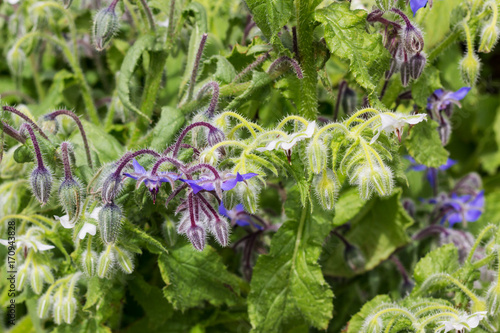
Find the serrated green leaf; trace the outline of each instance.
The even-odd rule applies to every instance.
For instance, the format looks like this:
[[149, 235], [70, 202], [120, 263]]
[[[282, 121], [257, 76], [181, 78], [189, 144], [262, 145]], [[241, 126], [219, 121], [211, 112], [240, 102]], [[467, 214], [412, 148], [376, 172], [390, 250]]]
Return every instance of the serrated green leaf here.
[[227, 271], [220, 257], [212, 247], [207, 246], [203, 252], [196, 251], [191, 244], [187, 244], [179, 248], [171, 250], [168, 255], [162, 254], [159, 258], [158, 262], [163, 279], [167, 285], [163, 290], [165, 296], [174, 307], [176, 309], [184, 310], [194, 307], [203, 305], [205, 301], [213, 305], [218, 306], [225, 304], [229, 306], [236, 305], [240, 299], [240, 282], [239, 278]]
[[428, 121], [422, 122], [412, 127], [410, 134], [405, 141], [405, 145], [409, 153], [415, 160], [419, 164], [420, 164], [436, 168], [446, 163], [449, 155], [449, 152], [443, 147], [437, 130], [438, 124], [434, 121], [429, 119]]
[[245, 1], [253, 16], [253, 18], [257, 25], [261, 30], [265, 37], [274, 43], [277, 41], [277, 35], [283, 26], [287, 24], [293, 14], [294, 4], [294, 0], [245, 0]]
[[418, 106], [425, 109], [427, 105], [427, 100], [435, 90], [440, 88], [442, 86], [440, 80], [439, 71], [434, 67], [428, 66], [424, 71], [418, 80], [413, 83], [411, 91], [413, 99]]
[[323, 24], [325, 29], [325, 39], [328, 47], [333, 54], [343, 59], [348, 59], [350, 62], [350, 69], [352, 74], [359, 85], [366, 89], [371, 93], [375, 90], [378, 82], [389, 65], [390, 55], [388, 51], [384, 48], [381, 35], [377, 33], [371, 34], [366, 31], [366, 18], [367, 12], [363, 10], [350, 10], [350, 2], [344, 2], [342, 3], [333, 3], [329, 6], [318, 10], [315, 14], [315, 19]]
[[185, 116], [179, 109], [171, 107], [163, 107], [162, 110], [160, 119], [153, 130], [151, 146], [154, 149], [161, 151], [165, 150], [167, 146], [177, 134], [185, 122]]
[[348, 327], [347, 333], [358, 333], [362, 331], [363, 324], [366, 318], [371, 315], [372, 311], [377, 307], [382, 304], [391, 302], [390, 296], [384, 295], [379, 295], [374, 298], [366, 303], [364, 305], [358, 313], [353, 316], [349, 322]]
[[208, 60], [204, 62], [204, 70], [208, 71], [213, 73], [213, 79], [221, 84], [227, 84], [232, 82], [236, 75], [236, 71], [231, 63], [227, 59], [226, 57], [219, 55], [215, 55]]
[[255, 332], [280, 332], [293, 325], [300, 324], [303, 318], [311, 325], [320, 329], [326, 329], [332, 316], [333, 306], [332, 302], [333, 294], [324, 279], [317, 261], [320, 255], [323, 241], [331, 229], [331, 222], [321, 215], [311, 214], [311, 210], [308, 204], [304, 207], [301, 203], [298, 189], [294, 187], [288, 194], [285, 208], [288, 219], [280, 228], [273, 238], [269, 255], [260, 256], [254, 269], [248, 301], [249, 305], [249, 316]]
[[414, 279], [417, 285], [421, 284], [430, 276], [437, 273], [454, 273], [460, 266], [458, 260], [458, 251], [454, 244], [450, 243], [436, 249], [427, 254], [427, 255], [418, 262], [414, 270]]

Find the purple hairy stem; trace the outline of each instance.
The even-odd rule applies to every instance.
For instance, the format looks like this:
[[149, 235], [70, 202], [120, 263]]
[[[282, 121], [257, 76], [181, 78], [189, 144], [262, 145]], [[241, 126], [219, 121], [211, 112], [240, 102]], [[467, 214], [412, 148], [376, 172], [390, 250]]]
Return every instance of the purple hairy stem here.
[[173, 190], [166, 200], [165, 205], [165, 206], [169, 206], [168, 205], [173, 198], [178, 195], [181, 191], [187, 188], [189, 186], [186, 184], [184, 184], [180, 186]]
[[192, 98], [194, 88], [198, 74], [199, 65], [202, 57], [204, 48], [207, 40], [208, 34], [204, 33], [202, 36], [198, 50], [196, 56], [190, 80], [189, 88], [188, 93], [188, 100]]
[[401, 262], [395, 255], [391, 255], [390, 260], [395, 264], [403, 279], [406, 284], [410, 282], [410, 279], [408, 274], [405, 268]]
[[70, 163], [69, 159], [69, 155], [68, 148], [71, 148], [69, 143], [64, 141], [61, 145], [62, 158], [64, 169], [65, 179], [68, 180], [72, 179], [72, 175]]
[[19, 133], [23, 134], [25, 130], [26, 131], [28, 132], [31, 138], [32, 142], [34, 148], [38, 166], [39, 169], [45, 169], [40, 148], [35, 134], [31, 125], [27, 123], [23, 123], [20, 127]]
[[113, 175], [116, 177], [120, 176], [123, 169], [132, 159], [136, 157], [144, 154], [148, 154], [153, 156], [157, 158], [161, 157], [161, 155], [155, 151], [150, 149], [142, 149], [132, 153], [127, 153], [120, 159], [120, 163], [117, 168]]
[[113, 2], [109, 5], [108, 10], [114, 11], [117, 4], [119, 0], [113, 0]]
[[216, 179], [220, 179], [221, 178], [217, 170], [212, 166], [211, 165], [202, 163], [191, 167], [184, 172], [191, 175], [194, 172], [199, 171], [203, 169], [207, 169], [211, 171]]
[[241, 43], [242, 47], [246, 45], [246, 40], [252, 28], [256, 26], [256, 24], [253, 20], [252, 22], [252, 17], [253, 16], [249, 15], [247, 17], [247, 23], [245, 27]]
[[15, 114], [24, 120], [31, 125], [32, 128], [36, 129], [43, 138], [50, 141], [46, 134], [43, 131], [36, 123], [23, 113], [20, 111], [12, 107], [8, 106], [3, 106], [3, 111], [7, 111]]
[[163, 163], [168, 162], [175, 166], [175, 167], [181, 171], [183, 170], [185, 166], [179, 161], [177, 159], [170, 157], [162, 157], [156, 161], [152, 169], [151, 173], [153, 176], [158, 174], [157, 173], [158, 169]]
[[181, 133], [173, 149], [172, 155], [175, 159], [176, 158], [181, 145], [184, 138], [193, 128], [201, 126], [207, 127], [210, 130], [217, 130], [217, 128], [210, 124], [206, 122], [196, 122], [186, 127]]
[[211, 81], [204, 85], [199, 91], [196, 97], [197, 101], [198, 100], [210, 89], [214, 90], [213, 91], [213, 92], [211, 100], [209, 107], [206, 112], [209, 118], [212, 117], [216, 109], [218, 103], [219, 97], [219, 86], [217, 82], [213, 81]]
[[91, 156], [88, 142], [86, 134], [82, 124], [78, 116], [74, 113], [68, 110], [57, 110], [53, 112], [46, 115], [45, 116], [47, 119], [54, 120], [60, 115], [65, 115], [71, 118], [76, 124], [81, 134], [85, 149], [88, 164], [91, 169], [93, 168], [92, 160]]
[[253, 62], [244, 69], [233, 79], [233, 83], [236, 83], [262, 63], [270, 56], [269, 52], [266, 53], [260, 56]]
[[[200, 155], [200, 151], [195, 147], [189, 144], [183, 143], [181, 143], [180, 148], [191, 149], [193, 149], [194, 154], [199, 155]], [[163, 155], [166, 155], [173, 150], [175, 146], [169, 146], [163, 153]]]
[[274, 72], [278, 66], [282, 64], [283, 62], [287, 62], [294, 70], [298, 79], [303, 79], [303, 74], [301, 69], [300, 66], [297, 61], [286, 56], [282, 56], [274, 61], [269, 68], [267, 72], [270, 73]]
[[195, 227], [197, 226], [194, 214], [193, 199], [193, 193], [190, 193], [188, 196], [188, 204], [189, 214], [191, 225], [191, 227]]
[[399, 9], [397, 8], [393, 8], [390, 10], [397, 14], [404, 20], [406, 25], [410, 27], [412, 26], [411, 22], [407, 16]]
[[431, 225], [423, 229], [416, 234], [412, 236], [413, 241], [414, 240], [420, 240], [429, 236], [433, 234], [438, 234], [443, 233], [446, 235], [450, 232], [444, 227], [436, 225]]
[[21, 143], [24, 144], [26, 140], [25, 139], [18, 131], [6, 123], [7, 122], [2, 121], [1, 123], [2, 123], [3, 132], [16, 140]]
[[199, 198], [201, 203], [205, 206], [214, 217], [216, 221], [217, 222], [221, 221], [219, 216], [215, 210], [206, 199], [201, 194], [197, 193], [197, 197]]
[[347, 87], [347, 83], [344, 79], [339, 85], [339, 89], [337, 97], [333, 119], [334, 122], [336, 122], [338, 118], [338, 116], [340, 105], [341, 99], [343, 98], [345, 91]]

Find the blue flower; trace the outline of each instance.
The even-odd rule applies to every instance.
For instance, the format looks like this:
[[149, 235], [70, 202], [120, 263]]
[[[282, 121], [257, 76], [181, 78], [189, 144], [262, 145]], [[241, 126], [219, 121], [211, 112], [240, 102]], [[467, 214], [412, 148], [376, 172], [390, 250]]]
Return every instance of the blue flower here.
[[151, 171], [147, 171], [138, 163], [136, 159], [133, 159], [134, 172], [130, 173], [124, 173], [124, 175], [130, 178], [137, 180], [137, 188], [142, 182], [147, 187], [151, 194], [153, 198], [153, 202], [155, 202], [156, 197], [162, 183], [167, 182], [173, 183], [175, 180], [179, 179], [179, 175], [173, 172], [158, 172], [156, 176], [151, 175]]
[[433, 94], [428, 99], [427, 109], [431, 110], [443, 110], [450, 106], [452, 103], [460, 107], [462, 106], [459, 101], [466, 97], [466, 96], [471, 89], [470, 87], [463, 87], [455, 92], [449, 91], [445, 91], [441, 89], [435, 90]]
[[457, 194], [453, 193], [448, 201], [444, 202], [441, 209], [444, 213], [441, 223], [442, 225], [446, 221], [448, 221], [451, 228], [455, 224], [460, 222], [464, 223], [469, 222], [475, 222], [479, 219], [483, 212], [485, 203], [484, 190], [479, 192], [475, 196], [467, 195], [458, 196]]
[[[203, 176], [202, 176], [198, 180], [193, 180], [179, 179], [179, 180], [188, 184], [191, 188], [195, 194], [203, 190], [208, 191], [215, 191], [215, 182], [219, 180]], [[238, 182], [243, 182], [254, 177], [258, 175], [257, 173], [252, 173], [242, 174], [238, 173], [235, 175], [229, 174], [225, 180], [222, 180], [221, 187], [222, 191], [228, 191], [232, 189], [236, 186]]]
[[257, 229], [262, 230], [263, 228], [260, 224], [252, 223], [251, 216], [247, 213], [246, 213], [242, 204], [237, 205], [228, 211], [221, 200], [219, 207], [219, 214], [226, 217], [230, 219], [232, 225], [238, 225], [242, 227], [247, 226], [251, 224], [257, 228]]
[[428, 0], [410, 0], [410, 6], [414, 15], [415, 16], [417, 12], [420, 8], [422, 8], [426, 6], [428, 2]]
[[410, 170], [417, 171], [426, 171], [426, 177], [430, 184], [433, 188], [436, 186], [437, 180], [437, 172], [438, 170], [442, 171], [446, 170], [450, 168], [458, 162], [454, 160], [449, 158], [448, 158], [447, 162], [443, 165], [442, 165], [438, 168], [433, 168], [422, 165], [417, 164], [413, 157], [409, 156], [405, 156], [405, 158], [409, 160], [412, 163], [408, 169]]

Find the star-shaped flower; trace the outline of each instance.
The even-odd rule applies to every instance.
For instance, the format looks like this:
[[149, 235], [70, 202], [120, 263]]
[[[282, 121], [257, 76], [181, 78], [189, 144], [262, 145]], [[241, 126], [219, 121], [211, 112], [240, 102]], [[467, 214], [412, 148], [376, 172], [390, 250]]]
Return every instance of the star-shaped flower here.
[[486, 317], [487, 313], [486, 311], [481, 311], [470, 315], [466, 314], [459, 315], [458, 317], [445, 321], [440, 322], [441, 326], [436, 330], [436, 333], [444, 333], [452, 331], [461, 332], [469, 331], [473, 328], [478, 327], [480, 321]]
[[286, 151], [290, 150], [300, 141], [312, 137], [316, 129], [316, 125], [315, 121], [311, 121], [308, 125], [303, 131], [297, 132], [290, 135], [286, 137], [281, 137], [271, 141], [264, 147], [257, 148], [257, 151], [263, 152], [264, 151], [269, 151], [278, 149], [282, 149]]
[[264, 228], [260, 225], [252, 222], [250, 215], [244, 210], [244, 206], [242, 204], [238, 204], [230, 210], [228, 211], [221, 200], [219, 207], [219, 214], [226, 217], [230, 219], [232, 225], [237, 225], [242, 227], [252, 225], [256, 227], [257, 229], [261, 230]]
[[[78, 239], [84, 239], [87, 233], [93, 236], [96, 234], [97, 227], [96, 226], [98, 220], [98, 216], [101, 209], [101, 207], [97, 207], [90, 213], [84, 221], [85, 221], [83, 225], [78, 233]], [[68, 214], [61, 217], [57, 216], [54, 216], [55, 219], [59, 221], [64, 228], [69, 229], [74, 228], [76, 224], [70, 223]], [[96, 223], [92, 223], [89, 219], [96, 221]]]
[[[191, 188], [195, 194], [203, 190], [208, 191], [215, 191], [215, 181], [221, 181], [209, 177], [201, 176], [198, 180], [193, 180], [179, 179], [179, 180], [188, 184]], [[257, 173], [249, 173], [243, 174], [237, 173], [236, 175], [232, 174], [226, 175], [222, 181], [221, 186], [222, 191], [228, 191], [232, 189], [236, 186], [238, 182], [243, 182], [254, 177], [258, 175]]]
[[32, 248], [37, 252], [41, 251], [40, 252], [52, 249], [55, 247], [52, 245], [48, 245], [41, 242], [39, 238], [39, 233], [27, 233], [27, 234], [16, 237], [18, 238], [13, 242], [8, 241], [10, 240], [0, 239], [0, 244], [5, 245], [3, 246], [9, 247], [15, 243], [16, 248], [23, 247], [27, 249]]
[[[484, 190], [479, 192], [474, 196], [468, 194], [460, 196], [454, 193], [449, 198], [442, 200], [442, 204], [440, 208], [444, 215], [441, 221], [441, 224], [448, 220], [450, 227], [457, 223], [476, 222], [481, 216], [484, 210], [485, 201]], [[428, 201], [432, 203], [434, 201]]]
[[406, 160], [407, 159], [412, 163], [408, 169], [410, 170], [417, 171], [426, 171], [426, 177], [433, 189], [436, 184], [437, 178], [437, 172], [438, 170], [443, 171], [447, 170], [457, 163], [458, 162], [450, 158], [448, 158], [447, 162], [437, 168], [433, 168], [422, 165], [417, 164], [413, 157], [409, 156], [405, 156]]
[[437, 110], [437, 111], [445, 109], [453, 104], [458, 105], [456, 106], [461, 107], [460, 100], [464, 99], [471, 89], [470, 87], [463, 87], [455, 92], [451, 91], [444, 91], [443, 89], [439, 89], [435, 90], [433, 94], [428, 98], [428, 102], [427, 107], [430, 110]]
[[403, 130], [404, 125], [407, 124], [414, 125], [423, 121], [426, 120], [426, 114], [406, 115], [399, 113], [383, 113], [379, 115], [380, 119], [380, 123], [378, 127], [378, 131], [371, 140], [370, 144], [374, 143], [378, 138], [382, 131], [386, 131], [388, 133], [394, 132], [398, 137], [400, 141]]

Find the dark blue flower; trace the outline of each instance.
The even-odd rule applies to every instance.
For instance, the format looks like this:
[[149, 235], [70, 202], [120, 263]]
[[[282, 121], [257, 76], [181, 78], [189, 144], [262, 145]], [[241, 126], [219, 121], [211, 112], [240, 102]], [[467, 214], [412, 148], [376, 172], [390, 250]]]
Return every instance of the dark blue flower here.
[[[198, 180], [193, 180], [179, 179], [179, 180], [188, 184], [191, 188], [195, 194], [203, 190], [208, 191], [215, 191], [215, 182], [220, 180], [202, 176]], [[232, 189], [236, 186], [238, 182], [243, 182], [254, 177], [259, 175], [255, 173], [251, 173], [243, 174], [237, 173], [236, 175], [230, 174], [223, 180], [222, 179], [221, 188], [224, 191], [228, 191]]]
[[459, 101], [466, 97], [466, 96], [471, 89], [470, 87], [463, 87], [455, 92], [449, 91], [445, 91], [441, 89], [435, 90], [433, 94], [428, 99], [427, 109], [432, 110], [441, 110], [445, 109], [452, 104], [462, 107]]
[[417, 164], [413, 157], [409, 156], [405, 156], [405, 158], [409, 160], [412, 163], [408, 169], [410, 170], [417, 171], [426, 171], [426, 177], [432, 187], [434, 188], [437, 182], [437, 172], [438, 170], [442, 171], [446, 170], [450, 168], [458, 162], [449, 158], [448, 158], [447, 162], [443, 165], [442, 165], [438, 168], [433, 168], [422, 165]]
[[421, 8], [425, 7], [428, 2], [428, 0], [410, 0], [410, 6], [414, 15], [415, 16], [418, 10]]
[[260, 225], [252, 222], [251, 216], [247, 213], [246, 213], [242, 204], [237, 205], [228, 211], [221, 200], [219, 207], [219, 214], [226, 217], [230, 219], [232, 225], [238, 225], [243, 227], [251, 225], [255, 226], [257, 229], [261, 230], [264, 228]]
[[448, 201], [444, 202], [441, 209], [445, 213], [440, 223], [442, 224], [446, 221], [448, 221], [451, 228], [455, 223], [475, 222], [479, 219], [483, 212], [485, 203], [484, 190], [479, 192], [475, 196], [469, 195], [465, 195], [459, 196], [454, 193], [451, 196]]
[[151, 175], [151, 171], [147, 171], [138, 163], [136, 159], [133, 159], [133, 164], [134, 172], [130, 173], [124, 173], [124, 175], [130, 178], [137, 180], [137, 188], [142, 182], [147, 187], [151, 194], [155, 203], [156, 196], [159, 191], [161, 184], [165, 182], [169, 182], [172, 183], [177, 180], [180, 176], [173, 172], [158, 172], [156, 176]]

